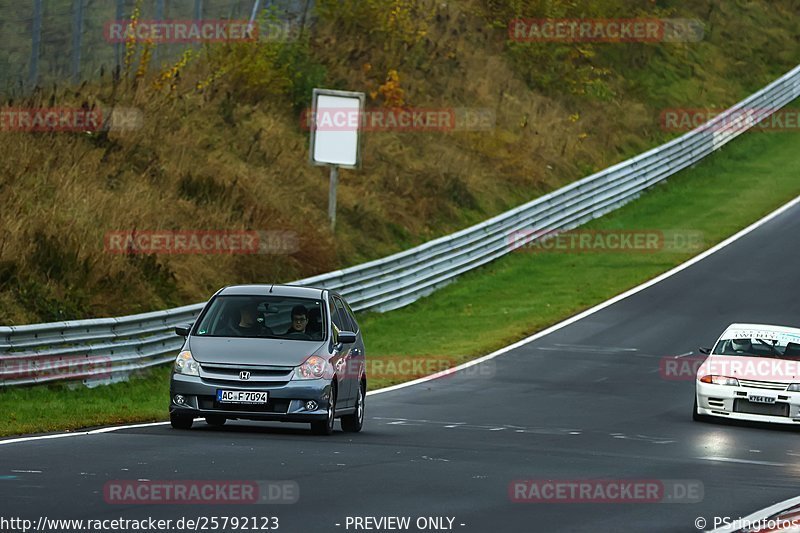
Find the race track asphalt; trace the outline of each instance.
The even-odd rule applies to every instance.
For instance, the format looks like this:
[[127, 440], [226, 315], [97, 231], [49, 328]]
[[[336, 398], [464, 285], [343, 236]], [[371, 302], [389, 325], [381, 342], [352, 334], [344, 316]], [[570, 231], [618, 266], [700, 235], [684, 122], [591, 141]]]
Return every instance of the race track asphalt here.
[[[664, 357], [681, 356], [710, 344], [731, 321], [800, 325], [800, 208], [795, 206], [727, 247], [671, 277], [572, 324], [459, 374], [369, 397], [365, 430], [356, 436], [338, 431], [330, 438], [312, 436], [306, 426], [233, 421], [221, 429], [198, 422], [190, 432], [172, 430], [166, 425], [0, 446], [0, 517], [101, 519], [159, 517], [278, 516], [281, 531], [293, 533], [357, 531], [346, 527], [347, 517], [408, 516], [454, 517], [453, 531], [499, 533], [541, 531], [627, 532], [696, 531], [695, 518], [703, 516], [710, 530], [714, 516], [740, 516], [800, 494], [800, 436], [792, 429], [692, 422], [693, 381], [664, 379], [659, 364]], [[103, 486], [110, 480], [294, 480], [300, 488], [299, 502], [289, 505], [109, 505], [103, 498]], [[513, 480], [536, 479], [571, 480], [586, 479], [699, 480], [705, 489], [701, 503], [514, 503], [508, 489]]]

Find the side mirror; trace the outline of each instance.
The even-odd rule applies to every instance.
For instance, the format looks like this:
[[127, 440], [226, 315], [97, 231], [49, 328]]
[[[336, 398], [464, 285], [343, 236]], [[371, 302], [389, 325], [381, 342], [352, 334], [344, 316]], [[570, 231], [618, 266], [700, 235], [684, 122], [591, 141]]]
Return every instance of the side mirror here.
[[707, 355], [711, 353], [711, 348], [704, 347], [700, 347], [698, 351], [702, 354], [706, 354]]
[[352, 344], [356, 342], [356, 333], [349, 331], [340, 331], [338, 335], [338, 342], [342, 344]]
[[192, 326], [192, 324], [183, 324], [181, 325], [175, 326], [174, 330], [176, 335], [185, 337], [189, 336], [190, 330]]

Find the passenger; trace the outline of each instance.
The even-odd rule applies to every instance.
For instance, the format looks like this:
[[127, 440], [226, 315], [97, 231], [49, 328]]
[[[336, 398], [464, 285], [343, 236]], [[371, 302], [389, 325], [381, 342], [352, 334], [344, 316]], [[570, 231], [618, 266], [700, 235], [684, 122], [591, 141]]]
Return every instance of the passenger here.
[[292, 308], [291, 315], [292, 322], [288, 330], [284, 335], [299, 334], [307, 334], [306, 329], [308, 322], [308, 310], [302, 305], [297, 305]]

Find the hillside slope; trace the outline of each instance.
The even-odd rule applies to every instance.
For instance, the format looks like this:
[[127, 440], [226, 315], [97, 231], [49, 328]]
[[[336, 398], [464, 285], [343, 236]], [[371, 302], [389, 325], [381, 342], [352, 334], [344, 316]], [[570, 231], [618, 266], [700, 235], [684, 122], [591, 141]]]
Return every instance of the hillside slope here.
[[[126, 314], [197, 302], [222, 285], [241, 282], [287, 281], [379, 257], [477, 222], [642, 151], [677, 134], [663, 129], [659, 116], [665, 108], [721, 108], [734, 103], [794, 66], [800, 56], [800, 5], [789, 0], [764, 1], [692, 2], [614, 0], [538, 1], [317, 0], [312, 24], [292, 41], [208, 45], [173, 64], [153, 65], [148, 44], [127, 45], [127, 67], [118, 81], [108, 75], [79, 87], [48, 87], [23, 100], [6, 100], [7, 107], [118, 106], [138, 109], [144, 119], [139, 129], [85, 134], [0, 132], [4, 155], [0, 162], [0, 323], [11, 324]], [[366, 134], [362, 170], [340, 172], [338, 227], [333, 235], [327, 225], [327, 170], [308, 165], [308, 136], [301, 119], [314, 86], [367, 92], [369, 108], [474, 109], [495, 116], [493, 128], [475, 131], [377, 131]], [[508, 22], [517, 17], [692, 18], [704, 23], [703, 40], [679, 43], [520, 43], [508, 41]], [[291, 249], [268, 254], [116, 254], [106, 248], [109, 233], [131, 231], [265, 231], [290, 237]]]

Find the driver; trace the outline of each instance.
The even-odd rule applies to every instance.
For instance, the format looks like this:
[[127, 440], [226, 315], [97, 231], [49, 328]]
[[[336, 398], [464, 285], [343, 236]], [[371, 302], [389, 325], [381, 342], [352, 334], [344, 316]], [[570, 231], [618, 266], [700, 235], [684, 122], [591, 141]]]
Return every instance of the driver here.
[[288, 330], [284, 335], [299, 334], [307, 334], [306, 329], [308, 322], [308, 310], [302, 305], [297, 305], [292, 308], [291, 314], [292, 322]]
[[742, 338], [738, 339], [731, 339], [731, 347], [736, 354], [749, 353], [752, 347], [752, 343], [750, 339], [746, 338]]

